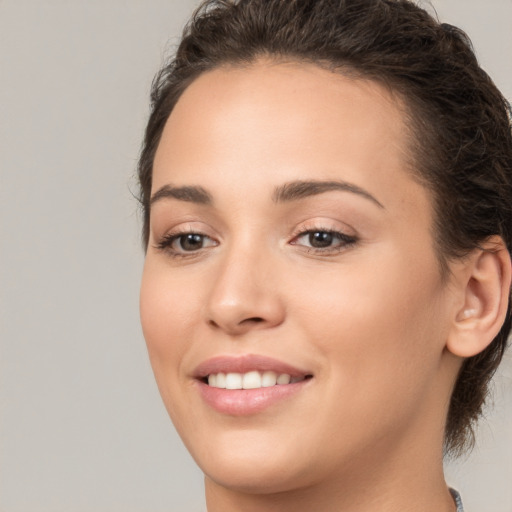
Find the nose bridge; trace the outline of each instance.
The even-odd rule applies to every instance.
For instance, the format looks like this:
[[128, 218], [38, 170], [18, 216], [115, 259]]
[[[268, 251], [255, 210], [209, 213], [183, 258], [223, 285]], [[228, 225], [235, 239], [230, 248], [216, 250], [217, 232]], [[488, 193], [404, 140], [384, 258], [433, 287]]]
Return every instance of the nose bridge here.
[[231, 334], [241, 334], [251, 329], [275, 326], [282, 322], [284, 315], [284, 309], [274, 274], [276, 268], [273, 264], [271, 252], [264, 243], [259, 243], [250, 236], [246, 236], [226, 247], [211, 288], [205, 311], [207, 323]]

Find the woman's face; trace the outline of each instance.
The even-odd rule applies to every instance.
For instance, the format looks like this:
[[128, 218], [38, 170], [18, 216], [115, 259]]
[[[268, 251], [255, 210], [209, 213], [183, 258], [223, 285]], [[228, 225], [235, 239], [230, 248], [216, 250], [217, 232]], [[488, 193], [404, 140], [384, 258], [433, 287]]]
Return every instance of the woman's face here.
[[432, 240], [432, 212], [429, 194], [411, 177], [406, 133], [399, 105], [389, 92], [374, 82], [355, 80], [306, 64], [259, 62], [248, 68], [221, 68], [200, 76], [184, 93], [167, 121], [154, 163], [149, 247], [144, 268], [141, 295], [141, 318], [151, 362], [163, 400], [180, 435], [209, 480], [223, 486], [258, 492], [282, 491], [364, 471], [392, 471], [381, 466], [422, 451], [439, 458], [443, 426], [453, 375], [446, 370], [445, 343], [453, 297], [441, 278]]

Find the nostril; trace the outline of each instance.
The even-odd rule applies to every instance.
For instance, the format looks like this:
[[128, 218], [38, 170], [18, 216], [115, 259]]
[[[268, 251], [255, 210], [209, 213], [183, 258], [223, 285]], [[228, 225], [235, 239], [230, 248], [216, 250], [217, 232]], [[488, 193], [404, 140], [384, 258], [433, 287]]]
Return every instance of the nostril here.
[[240, 323], [240, 324], [249, 323], [260, 323], [264, 321], [264, 319], [260, 317], [250, 317], [252, 318], [245, 319], [241, 322]]
[[211, 327], [217, 328], [221, 327], [213, 320], [209, 320], [208, 322]]
[[216, 318], [211, 318], [207, 320], [209, 327], [214, 330], [220, 330], [232, 335], [244, 334], [252, 329], [261, 329], [268, 325], [269, 327], [271, 324], [268, 319], [262, 316], [242, 316], [238, 318], [226, 315], [225, 317], [219, 316]]
[[[233, 328], [236, 328], [236, 326], [248, 326], [261, 323], [265, 321], [263, 318], [259, 317], [249, 317], [251, 318], [246, 318], [240, 321], [235, 324], [233, 324]], [[223, 324], [219, 323], [212, 319], [208, 320], [208, 324], [212, 327], [216, 329], [219, 328], [223, 329]], [[225, 329], [228, 326], [224, 326]]]

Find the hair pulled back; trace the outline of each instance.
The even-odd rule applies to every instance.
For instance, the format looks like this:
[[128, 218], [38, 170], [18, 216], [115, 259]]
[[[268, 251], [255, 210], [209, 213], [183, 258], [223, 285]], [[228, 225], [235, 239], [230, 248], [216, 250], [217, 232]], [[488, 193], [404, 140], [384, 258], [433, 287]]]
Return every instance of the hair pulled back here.
[[[202, 4], [186, 27], [175, 56], [166, 63], [154, 80], [151, 95], [152, 108], [145, 135], [138, 168], [143, 214], [143, 240], [148, 244], [153, 159], [166, 122], [174, 106], [187, 86], [202, 73], [224, 65], [246, 66], [262, 57], [284, 60], [306, 61], [353, 77], [378, 81], [400, 97], [407, 109], [406, 119], [411, 138], [411, 168], [415, 177], [431, 191], [434, 203], [435, 221], [434, 238], [442, 272], [447, 273], [447, 261], [464, 256], [495, 234], [502, 237], [508, 249], [512, 253], [512, 141], [509, 105], [488, 76], [479, 66], [468, 38], [460, 29], [437, 21], [409, 0], [208, 0]], [[465, 360], [452, 394], [445, 434], [445, 447], [448, 452], [461, 453], [473, 443], [473, 426], [481, 414], [491, 378], [502, 359], [511, 327], [510, 300], [506, 320], [499, 334], [483, 352]]]

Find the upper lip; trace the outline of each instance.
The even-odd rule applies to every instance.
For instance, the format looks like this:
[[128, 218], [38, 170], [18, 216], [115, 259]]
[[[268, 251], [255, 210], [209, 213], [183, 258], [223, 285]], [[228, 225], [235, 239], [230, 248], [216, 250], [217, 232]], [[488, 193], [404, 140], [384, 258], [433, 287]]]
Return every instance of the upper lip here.
[[278, 374], [288, 374], [292, 377], [298, 377], [312, 375], [311, 372], [302, 370], [282, 361], [267, 356], [254, 354], [232, 356], [228, 355], [214, 357], [204, 361], [198, 365], [194, 372], [194, 377], [200, 379], [204, 378], [211, 374], [224, 373], [246, 373], [253, 370], [262, 371], [273, 371]]

